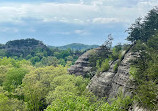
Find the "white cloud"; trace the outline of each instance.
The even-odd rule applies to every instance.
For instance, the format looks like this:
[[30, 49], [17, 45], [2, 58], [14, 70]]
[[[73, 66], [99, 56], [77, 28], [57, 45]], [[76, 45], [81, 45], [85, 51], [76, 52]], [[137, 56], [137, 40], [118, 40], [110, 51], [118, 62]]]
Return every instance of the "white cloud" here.
[[92, 22], [95, 23], [99, 23], [103, 24], [110, 23], [115, 23], [120, 22], [122, 21], [117, 18], [94, 18]]
[[93, 24], [97, 23], [98, 24], [115, 23], [124, 22], [125, 24], [129, 24], [133, 22], [136, 18], [140, 16], [144, 16], [147, 12], [155, 6], [158, 5], [158, 1], [156, 0], [130, 0], [132, 1], [126, 0], [80, 0], [80, 2], [76, 3], [52, 3], [54, 2], [46, 3], [29, 4], [23, 3], [19, 3], [1, 4], [0, 7], [0, 23], [7, 22], [22, 23], [24, 18], [31, 18], [40, 20], [44, 22], [62, 22], [66, 23], [83, 24]]
[[80, 34], [84, 32], [84, 30], [75, 30], [74, 32], [78, 34]]
[[7, 32], [5, 33], [10, 32], [16, 33], [20, 31], [16, 28], [14, 26], [13, 28], [5, 27], [4, 27], [0, 27], [0, 32]]
[[85, 30], [75, 30], [74, 32], [75, 34], [84, 35], [89, 35], [90, 33]]

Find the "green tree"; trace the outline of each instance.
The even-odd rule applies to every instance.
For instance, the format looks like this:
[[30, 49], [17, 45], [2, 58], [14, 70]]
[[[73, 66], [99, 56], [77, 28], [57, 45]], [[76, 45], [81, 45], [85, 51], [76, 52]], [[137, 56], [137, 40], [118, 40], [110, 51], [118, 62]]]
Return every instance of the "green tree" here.
[[37, 111], [45, 109], [47, 107], [46, 100], [45, 101], [46, 96], [50, 90], [50, 85], [52, 80], [57, 76], [58, 76], [62, 75], [67, 74], [66, 68], [65, 68], [61, 66], [56, 67], [52, 66], [46, 66], [48, 67], [41, 68], [37, 68], [34, 70], [33, 70], [28, 74], [27, 74], [23, 80], [22, 87], [23, 92], [25, 101], [26, 101], [28, 105], [28, 109], [33, 111]]
[[154, 36], [149, 38], [147, 42], [145, 43], [138, 41], [137, 42], [135, 46], [135, 51], [140, 53], [139, 54], [139, 55], [134, 62], [132, 67], [134, 67], [132, 72], [131, 72], [133, 77], [135, 81], [134, 83], [135, 83], [136, 88], [135, 92], [137, 99], [143, 107], [144, 107], [150, 110], [156, 110], [158, 109], [157, 104], [158, 104], [156, 100], [157, 100], [158, 90], [157, 82], [158, 74], [157, 76], [158, 70], [158, 55], [157, 48], [158, 44], [156, 40], [157, 40], [158, 36], [156, 35]]
[[145, 19], [142, 20], [141, 18], [138, 18], [134, 24], [132, 24], [132, 26], [127, 30], [129, 34], [129, 37], [128, 35], [127, 40], [131, 41], [132, 42], [136, 42], [138, 40], [144, 41], [145, 42], [153, 35], [157, 32], [158, 28], [158, 12], [157, 14], [158, 9], [157, 7], [148, 12], [148, 14], [145, 18]]
[[21, 68], [12, 68], [14, 69], [10, 69], [7, 73], [5, 79], [5, 81], [3, 83], [4, 89], [8, 91], [12, 91], [16, 89], [18, 85], [21, 85], [22, 83], [22, 81], [26, 73], [27, 75], [28, 71], [28, 70]]
[[35, 63], [40, 61], [40, 58], [37, 56], [33, 57], [30, 59], [30, 60], [33, 65], [35, 65]]

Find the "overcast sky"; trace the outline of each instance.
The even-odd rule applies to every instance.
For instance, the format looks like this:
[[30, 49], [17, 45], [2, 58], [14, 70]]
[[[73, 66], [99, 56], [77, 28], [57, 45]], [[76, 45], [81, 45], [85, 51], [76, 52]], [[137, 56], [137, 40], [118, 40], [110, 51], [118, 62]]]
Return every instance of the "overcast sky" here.
[[10, 40], [26, 38], [34, 38], [42, 41], [48, 45], [59, 46], [71, 43], [97, 44], [102, 44], [106, 39], [108, 34], [112, 34], [114, 40], [114, 44], [120, 43], [126, 43], [125, 38], [127, 37], [127, 33], [124, 31], [134, 22], [136, 18], [145, 16], [149, 10], [153, 8], [158, 5], [158, 0], [0, 0], [0, 43], [5, 43]]

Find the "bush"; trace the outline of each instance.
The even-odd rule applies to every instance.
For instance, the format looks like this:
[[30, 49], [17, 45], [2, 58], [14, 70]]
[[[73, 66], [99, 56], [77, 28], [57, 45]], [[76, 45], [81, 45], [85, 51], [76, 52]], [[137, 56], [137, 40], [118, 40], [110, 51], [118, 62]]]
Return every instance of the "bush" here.
[[[100, 61], [97, 61], [97, 66], [96, 64], [97, 70], [97, 74], [101, 73], [99, 72], [104, 72], [108, 71], [110, 67], [109, 63], [109, 59], [105, 59], [104, 61], [100, 63]], [[101, 64], [101, 65], [100, 66], [100, 64]]]
[[118, 65], [119, 67], [118, 63], [116, 63], [113, 68], [113, 71], [116, 73], [118, 69]]

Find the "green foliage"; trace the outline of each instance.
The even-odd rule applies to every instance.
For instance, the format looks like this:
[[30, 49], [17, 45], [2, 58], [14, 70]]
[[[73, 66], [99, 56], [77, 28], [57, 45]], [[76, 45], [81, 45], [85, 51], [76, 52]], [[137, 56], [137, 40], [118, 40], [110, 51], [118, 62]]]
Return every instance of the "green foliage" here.
[[[98, 73], [99, 72], [103, 72], [108, 71], [110, 67], [109, 63], [109, 59], [105, 59], [105, 60], [101, 62], [99, 60], [97, 63], [97, 67], [96, 65], [97, 68]], [[101, 64], [101, 65], [100, 66], [100, 64]]]
[[[77, 77], [73, 75], [68, 75], [66, 70], [67, 69], [61, 66], [55, 67], [51, 66], [49, 67], [39, 68], [34, 71], [30, 72], [30, 74], [27, 74], [23, 80], [22, 88], [23, 90], [25, 101], [26, 101], [28, 105], [28, 109], [36, 111], [45, 109], [47, 106], [47, 105], [52, 103], [53, 101], [55, 104], [55, 100], [57, 103], [57, 100], [63, 98], [64, 96], [67, 97], [71, 93], [77, 96], [77, 95], [81, 95], [84, 91], [88, 83], [88, 80], [81, 77]], [[47, 103], [46, 101], [47, 98]]]
[[158, 92], [157, 87], [158, 80], [157, 82], [158, 74], [158, 56], [157, 47], [156, 47], [158, 44], [156, 40], [157, 40], [158, 36], [156, 35], [154, 36], [149, 38], [147, 42], [137, 41], [136, 45], [135, 46], [134, 51], [139, 52], [139, 56], [137, 58], [133, 63], [133, 65], [130, 70], [130, 74], [131, 74], [135, 81], [134, 83], [135, 83], [136, 88], [135, 93], [137, 97], [137, 101], [144, 107], [150, 110], [156, 110], [158, 109], [157, 104], [158, 104], [157, 100]]
[[120, 44], [118, 45], [116, 45], [112, 50], [112, 55], [111, 56], [113, 57], [111, 57], [113, 61], [118, 60], [116, 59], [120, 59], [122, 51], [122, 47], [124, 47]]
[[149, 109], [155, 111], [158, 109], [157, 103], [158, 104], [157, 100], [158, 92], [158, 86], [155, 82], [151, 81], [145, 81], [141, 83], [142, 84], [138, 86], [136, 90], [136, 97], [139, 102], [139, 104], [147, 109]]
[[5, 66], [1, 65], [3, 66], [0, 66], [0, 85], [1, 87], [5, 79], [6, 74], [9, 69], [9, 67]]
[[157, 11], [158, 9], [156, 6], [155, 8], [148, 12], [148, 14], [145, 18], [144, 20], [140, 19], [140, 18], [136, 20], [136, 23], [131, 26], [128, 31], [129, 31], [129, 35], [127, 39], [130, 41], [135, 43], [134, 49], [133, 51], [138, 53], [140, 55], [135, 59], [137, 60], [132, 61], [132, 65], [133, 64], [130, 69], [130, 74], [131, 74], [135, 84], [136, 88], [136, 90], [134, 91], [137, 98], [137, 100], [141, 106], [146, 108], [147, 109], [156, 111], [158, 109], [157, 105], [158, 103], [157, 101], [158, 93], [157, 87], [158, 87], [157, 83], [158, 83], [157, 77], [158, 78], [158, 53], [158, 37], [157, 33], [158, 27], [158, 15]]
[[115, 63], [114, 67], [113, 68], [114, 72], [116, 73], [118, 69], [118, 65], [119, 67], [118, 63]]
[[[0, 86], [4, 85], [3, 84], [3, 82], [7, 82], [5, 83], [7, 86], [11, 86], [9, 84], [7, 85], [8, 82], [7, 81], [12, 78], [13, 79], [12, 77], [15, 76], [17, 76], [14, 78], [16, 79], [17, 81], [18, 77], [17, 79], [15, 78], [18, 76], [18, 72], [17, 75], [15, 74], [17, 73], [13, 71], [17, 71], [15, 70], [17, 69], [21, 69], [32, 68], [29, 66], [30, 64], [28, 61], [24, 60], [22, 60], [20, 61], [9, 58], [4, 57], [6, 58], [1, 58], [0, 61]], [[21, 74], [22, 74], [24, 70], [21, 70]], [[12, 70], [13, 72], [13, 75], [10, 73]]]
[[7, 72], [4, 83], [3, 84], [5, 90], [9, 91], [16, 90], [14, 89], [18, 87], [18, 85], [22, 84], [22, 80], [24, 77], [26, 73], [27, 75], [28, 71], [26, 69], [20, 68], [15, 68], [11, 69]]
[[52, 66], [50, 65], [57, 66], [59, 64], [59, 60], [55, 57], [51, 56], [46, 57], [42, 58], [40, 62], [36, 63], [36, 66], [42, 66], [40, 67], [45, 66]]
[[[96, 71], [99, 67], [103, 66], [102, 67], [102, 69], [100, 68], [101, 70], [106, 71], [108, 68], [108, 64], [106, 64], [107, 60], [106, 62], [105, 58], [109, 58], [111, 54], [110, 48], [109, 50], [106, 46], [102, 46], [99, 48], [102, 48], [100, 49], [105, 51], [100, 51], [91, 50], [87, 53], [91, 53], [90, 54], [89, 60], [88, 60], [90, 64], [88, 65], [93, 68], [91, 69], [94, 71]], [[103, 61], [103, 63], [100, 62]], [[99, 61], [99, 65], [98, 63]]]
[[[127, 111], [132, 102], [132, 99], [128, 96], [124, 97], [123, 95], [118, 95], [117, 99], [114, 99], [111, 104], [111, 105], [106, 102], [104, 98], [100, 99], [99, 99], [91, 93], [87, 92], [80, 96], [76, 96], [76, 95], [70, 92], [65, 92], [67, 93], [62, 93], [62, 96], [56, 97], [59, 99], [55, 99], [47, 108], [46, 111], [56, 111], [60, 110], [65, 111], [67, 110], [72, 111], [104, 111]], [[58, 88], [60, 89], [57, 93], [61, 94], [61, 91], [65, 90], [60, 88]]]
[[117, 98], [112, 102], [111, 106], [116, 107], [121, 111], [127, 111], [128, 110], [130, 105], [132, 105], [133, 99], [129, 96], [124, 96], [122, 92], [120, 92], [117, 96]]
[[3, 49], [0, 49], [0, 57], [4, 57], [6, 53], [7, 52]]
[[[68, 57], [69, 61], [67, 61], [67, 63], [66, 67], [60, 66], [61, 65], [53, 66], [53, 65], [45, 67], [45, 66], [37, 68], [31, 66], [30, 62], [29, 62], [25, 60], [21, 60], [21, 61], [9, 58], [4, 58], [0, 59], [0, 78], [1, 76], [0, 81], [2, 86], [4, 90], [0, 91], [0, 105], [3, 105], [1, 109], [6, 111], [15, 110], [25, 111], [26, 110], [33, 111], [48, 110], [67, 110], [74, 111], [83, 110], [87, 111], [89, 110], [94, 111], [98, 110], [99, 111], [106, 109], [108, 111], [112, 111], [110, 110], [116, 111], [121, 110], [124, 103], [120, 104], [118, 103], [120, 102], [115, 102], [114, 104], [110, 105], [103, 99], [99, 99], [91, 93], [86, 90], [86, 86], [88, 85], [90, 79], [86, 79], [80, 76], [76, 77], [75, 75], [69, 75], [66, 68], [70, 66], [72, 57]], [[109, 61], [107, 58], [104, 62], [100, 64], [101, 71], [104, 71], [108, 66], [109, 68]], [[52, 57], [48, 58], [46, 56], [46, 58], [42, 60], [44, 65], [45, 64], [49, 63], [51, 64]], [[6, 92], [6, 90], [8, 91], [10, 92]]]
[[33, 65], [35, 65], [35, 63], [40, 61], [40, 58], [37, 56], [33, 57], [32, 56], [31, 60], [30, 60]]
[[59, 59], [59, 64], [63, 65], [64, 67], [66, 64], [66, 63], [64, 59]]
[[50, 67], [38, 68], [30, 72], [30, 74], [27, 74], [23, 80], [22, 87], [25, 101], [26, 101], [28, 105], [28, 109], [31, 110], [38, 111], [43, 109], [47, 106], [45, 98], [48, 93], [50, 90], [50, 84], [53, 79], [57, 76], [58, 76], [62, 75], [67, 74], [66, 68], [65, 68], [61, 66], [56, 67], [52, 66], [48, 66]]
[[8, 111], [13, 109], [11, 107], [10, 109], [9, 103], [8, 105], [9, 100], [7, 96], [5, 96], [3, 92], [0, 92], [0, 111]]
[[65, 50], [69, 49], [74, 50], [86, 50], [99, 47], [98, 45], [86, 45], [78, 43], [71, 43], [73, 44], [69, 44], [64, 46], [57, 47], [60, 49]]
[[138, 18], [134, 24], [132, 24], [132, 25], [128, 30], [129, 35], [127, 39], [128, 40], [132, 42], [137, 42], [135, 41], [140, 40], [146, 42], [150, 37], [156, 33], [158, 29], [158, 24], [157, 26], [158, 20], [158, 15], [157, 11], [158, 9], [156, 8], [152, 9], [152, 10], [148, 12], [148, 14], [143, 21], [141, 18]]
[[9, 66], [9, 67], [13, 67], [17, 68], [22, 67], [22, 66], [28, 64], [26, 65], [30, 65], [29, 61], [24, 60], [20, 60], [20, 61], [10, 58], [4, 57], [5, 58], [0, 58], [0, 65]]
[[135, 75], [136, 74], [138, 69], [136, 67], [132, 66], [131, 66], [129, 71], [130, 75], [132, 75], [133, 78], [136, 78]]
[[117, 60], [119, 57], [119, 52], [115, 49], [117, 48], [113, 48], [112, 53], [112, 58], [113, 60]]
[[158, 34], [157, 34], [152, 37], [147, 41], [147, 45], [150, 49], [151, 50], [157, 51], [156, 52], [157, 54], [158, 48]]
[[106, 46], [102, 46], [103, 50], [105, 49], [105, 51], [98, 52], [93, 50], [92, 50], [88, 53], [91, 53], [89, 60], [90, 64], [91, 68], [92, 66], [92, 71], [96, 71], [97, 69], [97, 74], [99, 74], [101, 72], [109, 71], [107, 70], [110, 68], [109, 61], [113, 62], [117, 60], [118, 60], [117, 64], [115, 64], [114, 69], [115, 73], [116, 72], [119, 65], [123, 58], [123, 56], [125, 52], [124, 50], [123, 52], [123, 50], [125, 46], [124, 46], [120, 44], [116, 45], [113, 49], [112, 47], [112, 51], [111, 49], [107, 49]]
[[[19, 40], [15, 40], [7, 42], [5, 45], [0, 45], [0, 57], [9, 57], [13, 58], [17, 60], [21, 60], [25, 59], [30, 61], [34, 66], [40, 67], [52, 65], [57, 66], [57, 65], [61, 65], [65, 66], [69, 61], [71, 61], [73, 65], [77, 59], [83, 52], [83, 51], [69, 49], [61, 50], [63, 49], [54, 48], [50, 48], [45, 45], [40, 41], [33, 39], [23, 39]], [[47, 64], [46, 61], [49, 61]]]
[[26, 111], [28, 109], [25, 107], [25, 103], [22, 101], [12, 98], [11, 99], [6, 96], [6, 92], [4, 92], [4, 91], [0, 86], [0, 111], [20, 111], [18, 110], [22, 111]]
[[93, 50], [89, 50], [88, 53], [90, 53], [90, 55], [89, 60], [88, 60], [90, 64], [88, 65], [92, 67], [93, 67], [94, 71], [95, 69], [96, 63], [98, 59], [98, 56], [96, 52], [92, 49]]

